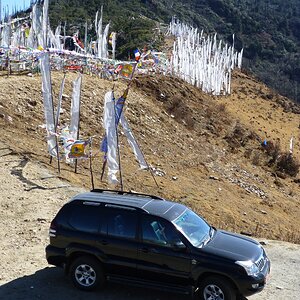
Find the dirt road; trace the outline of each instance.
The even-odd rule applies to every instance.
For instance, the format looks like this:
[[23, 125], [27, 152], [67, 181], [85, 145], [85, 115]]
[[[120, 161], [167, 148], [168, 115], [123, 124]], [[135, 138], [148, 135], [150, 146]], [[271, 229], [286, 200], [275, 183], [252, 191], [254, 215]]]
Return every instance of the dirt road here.
[[[130, 287], [108, 285], [103, 291], [92, 294], [87, 294], [74, 289], [71, 284], [65, 277], [62, 270], [48, 266], [45, 259], [44, 250], [45, 246], [48, 242], [48, 233], [49, 223], [59, 208], [70, 196], [82, 190], [71, 186], [69, 184], [58, 179], [56, 175], [51, 173], [41, 164], [32, 162], [25, 157], [13, 155], [8, 147], [3, 144], [0, 153], [0, 190], [1, 194], [0, 201], [0, 229], [1, 235], [0, 254], [0, 299], [11, 300], [53, 299], [57, 300], [80, 299], [104, 299], [108, 300], [121, 299], [135, 300], [142, 299], [146, 300], [169, 299], [177, 300], [190, 298], [163, 292]], [[299, 299], [300, 291], [300, 246], [282, 242], [268, 241], [266, 247], [272, 263], [272, 272], [267, 288], [260, 294], [249, 298], [249, 300], [268, 300]]]

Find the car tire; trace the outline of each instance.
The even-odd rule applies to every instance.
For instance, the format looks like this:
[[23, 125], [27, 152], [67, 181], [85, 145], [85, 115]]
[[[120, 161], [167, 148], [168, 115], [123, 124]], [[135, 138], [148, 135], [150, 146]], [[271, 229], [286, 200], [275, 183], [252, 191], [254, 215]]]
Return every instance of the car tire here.
[[198, 295], [198, 299], [201, 300], [207, 300], [211, 299], [222, 300], [236, 300], [236, 292], [232, 285], [229, 281], [224, 278], [217, 276], [211, 276], [207, 278], [206, 278], [199, 283]]
[[103, 287], [105, 280], [103, 269], [99, 261], [92, 257], [88, 256], [81, 256], [74, 260], [71, 265], [69, 274], [72, 282], [73, 282], [74, 286], [81, 290], [90, 291]]

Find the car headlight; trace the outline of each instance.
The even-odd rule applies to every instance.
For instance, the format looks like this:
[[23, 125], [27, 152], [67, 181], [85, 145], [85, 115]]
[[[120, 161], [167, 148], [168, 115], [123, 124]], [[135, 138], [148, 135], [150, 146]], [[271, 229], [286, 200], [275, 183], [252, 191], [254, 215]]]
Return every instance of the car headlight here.
[[237, 264], [243, 267], [246, 272], [249, 276], [256, 276], [259, 272], [259, 270], [256, 264], [249, 260], [250, 261], [236, 261], [236, 265]]

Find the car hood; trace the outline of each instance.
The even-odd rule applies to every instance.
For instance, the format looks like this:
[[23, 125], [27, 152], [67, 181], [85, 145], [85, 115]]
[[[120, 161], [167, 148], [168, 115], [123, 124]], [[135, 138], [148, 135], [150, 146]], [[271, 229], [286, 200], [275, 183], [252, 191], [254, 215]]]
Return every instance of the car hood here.
[[262, 252], [262, 248], [260, 244], [252, 239], [241, 235], [221, 230], [217, 230], [214, 235], [212, 239], [201, 249], [201, 251], [223, 257], [228, 259], [237, 261], [238, 260], [242, 261], [249, 260], [256, 261], [260, 256]]

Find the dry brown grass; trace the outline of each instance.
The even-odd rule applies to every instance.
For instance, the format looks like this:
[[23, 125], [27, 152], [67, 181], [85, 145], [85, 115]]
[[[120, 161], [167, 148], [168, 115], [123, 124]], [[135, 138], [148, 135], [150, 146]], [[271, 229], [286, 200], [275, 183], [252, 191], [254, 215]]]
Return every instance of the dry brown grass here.
[[[149, 163], [164, 171], [166, 175], [156, 178], [160, 187], [156, 187], [150, 174], [139, 171], [126, 140], [121, 137], [121, 154], [124, 188], [161, 196], [171, 200], [187, 199], [192, 203], [194, 208], [212, 224], [221, 223], [219, 227], [239, 232], [243, 231], [255, 234], [256, 223], [262, 224], [256, 233], [272, 238], [298, 240], [290, 227], [290, 223], [300, 227], [300, 185], [287, 177], [280, 177], [281, 186], [274, 185], [274, 170], [263, 165], [271, 158], [261, 146], [258, 136], [269, 141], [281, 140], [282, 145], [286, 147], [294, 131], [299, 132], [300, 115], [283, 112], [282, 107], [273, 107], [274, 101], [259, 99], [255, 95], [242, 94], [242, 98], [238, 99], [238, 94], [234, 93], [227, 97], [215, 99], [179, 80], [152, 77], [143, 78], [131, 87], [127, 102], [126, 117]], [[12, 124], [0, 119], [0, 131], [3, 140], [19, 153], [31, 152], [31, 158], [42, 162], [55, 173], [55, 164], [50, 165], [46, 150], [45, 133], [39, 127], [44, 121], [42, 106], [40, 77], [19, 77], [0, 78], [0, 104], [4, 113], [12, 117]], [[93, 142], [96, 154], [93, 161], [95, 186], [101, 188], [108, 188], [107, 182], [100, 182], [102, 155], [97, 148], [104, 134], [101, 124], [104, 94], [112, 87], [112, 83], [92, 77], [86, 76], [83, 81], [81, 131], [86, 136], [95, 135]], [[73, 169], [62, 162], [61, 177], [76, 185], [90, 187], [89, 169], [80, 163], [78, 169], [78, 174], [74, 174]], [[266, 192], [270, 205], [263, 203], [257, 194], [248, 192], [237, 184], [228, 180], [229, 176], [242, 176], [240, 169], [251, 176], [241, 179], [259, 187]], [[237, 76], [233, 84], [234, 91], [243, 81], [247, 94], [249, 90], [258, 91], [259, 87], [254, 88], [251, 79], [242, 75]], [[53, 73], [55, 100], [59, 91], [62, 74]], [[61, 118], [67, 123], [69, 116], [70, 97], [63, 102], [64, 113]], [[64, 94], [71, 96], [72, 92], [71, 80], [76, 78], [68, 73], [68, 82]], [[115, 88], [116, 97], [126, 89], [126, 83], [117, 82]], [[251, 161], [257, 151], [261, 154], [261, 166], [253, 166]], [[29, 105], [29, 98], [37, 100], [35, 106]], [[228, 151], [231, 141], [237, 152]], [[211, 173], [220, 180], [208, 179]], [[300, 153], [295, 145], [295, 158]], [[266, 210], [268, 214], [262, 214], [260, 210]], [[229, 143], [223, 138], [228, 135]], [[177, 176], [176, 182], [171, 178]], [[280, 222], [282, 228], [277, 227]]]

